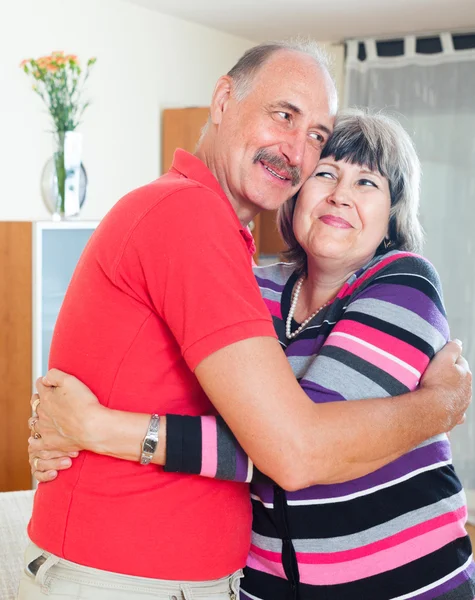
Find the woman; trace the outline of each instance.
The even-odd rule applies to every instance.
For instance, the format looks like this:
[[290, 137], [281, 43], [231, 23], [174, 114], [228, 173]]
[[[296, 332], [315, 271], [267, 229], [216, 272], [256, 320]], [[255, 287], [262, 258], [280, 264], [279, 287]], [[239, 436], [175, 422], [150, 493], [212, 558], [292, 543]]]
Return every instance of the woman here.
[[[416, 253], [420, 248], [422, 235], [417, 216], [419, 193], [419, 164], [410, 139], [398, 123], [387, 117], [352, 111], [340, 115], [331, 139], [324, 150], [314, 176], [302, 188], [297, 198], [290, 199], [280, 212], [279, 222], [291, 262], [256, 268], [255, 273], [263, 296], [272, 314], [279, 339], [300, 384], [316, 403], [398, 395], [415, 389], [432, 356], [446, 343], [449, 333], [443, 305], [439, 279], [433, 267]], [[450, 447], [446, 435], [431, 439], [399, 459], [373, 473], [346, 483], [314, 486], [301, 491], [287, 493], [255, 470], [252, 475], [253, 537], [240, 597], [262, 600], [331, 598], [339, 599], [441, 598], [474, 599], [475, 577], [470, 542], [464, 528], [466, 509], [463, 490], [451, 464]], [[239, 481], [249, 481], [252, 472], [242, 450], [220, 417], [184, 417], [167, 415], [167, 469]], [[31, 462], [34, 472], [60, 468], [56, 459], [37, 461], [41, 439], [30, 443]], [[79, 416], [88, 406], [78, 402], [66, 405]]]

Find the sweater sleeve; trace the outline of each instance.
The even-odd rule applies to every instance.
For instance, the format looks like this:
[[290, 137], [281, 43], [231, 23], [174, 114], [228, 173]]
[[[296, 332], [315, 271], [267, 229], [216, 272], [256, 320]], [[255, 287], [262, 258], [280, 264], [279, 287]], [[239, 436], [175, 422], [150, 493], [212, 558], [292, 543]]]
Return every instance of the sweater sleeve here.
[[449, 336], [449, 329], [443, 303], [439, 277], [433, 266], [421, 257], [406, 253], [399, 253], [385, 258], [352, 284], [345, 294], [348, 299], [348, 304], [342, 318], [336, 323], [318, 355], [304, 374], [301, 383], [307, 394], [316, 402], [397, 396], [416, 389], [423, 374], [433, 356], [444, 346]]
[[167, 442], [165, 471], [193, 474], [224, 480], [249, 483], [257, 483], [270, 482], [270, 479], [258, 470], [244, 451], [223, 419], [218, 416], [191, 416], [167, 415]]

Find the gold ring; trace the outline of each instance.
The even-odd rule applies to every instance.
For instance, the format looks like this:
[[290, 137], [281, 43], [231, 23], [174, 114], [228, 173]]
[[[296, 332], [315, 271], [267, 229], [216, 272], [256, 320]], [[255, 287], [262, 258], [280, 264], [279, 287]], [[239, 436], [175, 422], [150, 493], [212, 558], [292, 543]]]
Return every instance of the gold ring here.
[[30, 428], [33, 434], [33, 438], [36, 439], [41, 439], [42, 435], [35, 431], [35, 426], [38, 421], [38, 419], [37, 418], [33, 418], [31, 422]]
[[39, 470], [38, 469], [38, 463], [39, 459], [37, 456], [35, 459], [34, 457], [33, 463], [35, 471]]
[[32, 407], [33, 414], [34, 413], [36, 413], [37, 408], [40, 403], [40, 399], [38, 398], [33, 402]]

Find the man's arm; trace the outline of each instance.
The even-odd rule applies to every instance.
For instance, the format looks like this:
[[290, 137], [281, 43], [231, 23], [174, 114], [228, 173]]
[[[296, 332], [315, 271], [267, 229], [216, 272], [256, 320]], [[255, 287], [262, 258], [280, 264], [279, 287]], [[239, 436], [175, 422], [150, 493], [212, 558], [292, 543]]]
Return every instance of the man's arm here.
[[[295, 490], [317, 483], [333, 483], [356, 478], [374, 470], [393, 460], [428, 438], [452, 428], [461, 417], [468, 403], [471, 377], [468, 372], [468, 366], [460, 356], [460, 348], [452, 342], [448, 347], [447, 381], [434, 382], [433, 376], [445, 355], [436, 357], [422, 387], [415, 392], [390, 399], [371, 399], [354, 402], [315, 404], [311, 401], [295, 403], [287, 384], [289, 365], [267, 340], [247, 340], [224, 349], [209, 357], [199, 365], [196, 373], [204, 390], [232, 430], [243, 448], [258, 468], [285, 489]], [[460, 408], [450, 416], [446, 411], [449, 405], [453, 409], [457, 404]], [[236, 376], [232, 376], [232, 366], [237, 364]], [[272, 399], [272, 403], [261, 402], [264, 397]], [[457, 383], [461, 384], [458, 390], [452, 386]], [[277, 370], [281, 377], [274, 377]]]
[[[404, 394], [405, 390], [415, 390], [430, 360], [445, 343], [448, 335], [448, 327], [442, 302], [440, 281], [435, 269], [423, 258], [408, 254], [400, 254], [380, 260], [363, 285], [354, 282], [352, 291], [341, 291], [350, 296], [345, 313], [335, 326], [301, 383], [304, 388], [308, 380], [309, 393], [317, 403], [294, 403], [287, 382], [287, 374], [271, 344], [262, 355], [261, 346], [250, 340], [241, 343], [247, 350], [229, 347], [204, 360], [195, 372], [207, 394], [258, 468], [287, 489], [297, 489], [316, 483], [331, 483], [361, 476], [389, 462], [430, 437], [442, 432], [439, 398], [431, 392], [431, 371], [421, 389], [411, 394]], [[380, 399], [354, 402], [328, 402], [336, 397], [354, 400], [376, 396], [378, 390], [385, 390], [392, 398], [386, 403]], [[273, 463], [280, 452], [280, 471], [274, 470]], [[315, 392], [312, 385], [317, 383], [319, 391]], [[238, 366], [232, 375], [232, 365]]]
[[[445, 345], [449, 330], [442, 301], [440, 279], [429, 261], [415, 255], [400, 253], [382, 259], [359, 280], [346, 286], [341, 292], [347, 297], [345, 312], [332, 329], [322, 348], [300, 376], [300, 384], [314, 402], [327, 404], [336, 400], [357, 400], [378, 396], [384, 390], [387, 395], [395, 397], [417, 388], [421, 377], [435, 353]], [[242, 460], [232, 460], [233, 456], [243, 450], [230, 447], [232, 441], [219, 424], [209, 423], [210, 417], [199, 418], [174, 416], [168, 424], [167, 470], [196, 473], [236, 479], [236, 475], [243, 476]], [[379, 457], [374, 453], [374, 462], [362, 466], [364, 471], [378, 466]], [[196, 456], [199, 446], [203, 447], [204, 460], [198, 461]], [[361, 444], [360, 433], [356, 432], [355, 444]], [[329, 420], [339, 426], [338, 416]], [[335, 440], [331, 437], [329, 441], [336, 448]], [[340, 405], [339, 412], [348, 410]], [[223, 452], [218, 451], [218, 446], [223, 446]], [[214, 460], [207, 459], [212, 452]], [[242, 467], [237, 471], [234, 463]], [[383, 455], [383, 465], [388, 461]], [[349, 456], [344, 449], [343, 456]]]

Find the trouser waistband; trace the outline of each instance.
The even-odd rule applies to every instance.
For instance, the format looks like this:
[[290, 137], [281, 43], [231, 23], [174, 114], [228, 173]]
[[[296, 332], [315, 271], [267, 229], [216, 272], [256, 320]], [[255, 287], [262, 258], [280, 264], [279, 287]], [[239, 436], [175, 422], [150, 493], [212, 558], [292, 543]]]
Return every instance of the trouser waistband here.
[[212, 594], [229, 593], [231, 599], [233, 592], [238, 598], [239, 582], [243, 574], [241, 569], [228, 577], [206, 581], [180, 581], [155, 579], [132, 576], [101, 570], [71, 562], [44, 551], [33, 543], [30, 543], [25, 553], [25, 560], [26, 568], [34, 577], [37, 584], [43, 588], [49, 588], [52, 580], [56, 578], [67, 581], [104, 588], [150, 593], [176, 594], [178, 598], [205, 598]]

